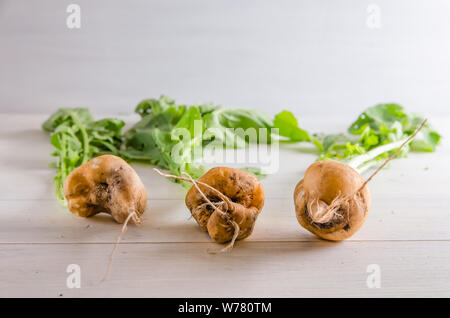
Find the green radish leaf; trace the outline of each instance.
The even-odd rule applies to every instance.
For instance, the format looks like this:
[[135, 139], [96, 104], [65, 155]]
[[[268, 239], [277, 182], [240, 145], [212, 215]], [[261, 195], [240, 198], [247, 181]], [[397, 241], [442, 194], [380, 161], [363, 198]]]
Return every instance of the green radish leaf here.
[[61, 108], [54, 113], [46, 120], [42, 126], [44, 130], [51, 133], [50, 141], [54, 148], [52, 155], [57, 157], [57, 161], [52, 166], [56, 168], [58, 172], [55, 178], [55, 189], [57, 198], [62, 204], [66, 204], [63, 193], [63, 187], [64, 181], [70, 172], [93, 157], [107, 153], [118, 154], [122, 141], [122, 129], [124, 125], [123, 121], [116, 119], [104, 119], [97, 121], [94, 120], [89, 110], [85, 108]]
[[[270, 143], [270, 133], [273, 123], [271, 119], [265, 114], [255, 110], [233, 109], [227, 109], [219, 107], [203, 116], [205, 130], [209, 130], [213, 136], [215, 141], [221, 141], [224, 147], [233, 148], [243, 148], [249, 141], [245, 134], [248, 129], [253, 129], [255, 140], [251, 140], [254, 142], [259, 142]], [[265, 134], [266, 139], [262, 140], [260, 135], [261, 131], [260, 129], [266, 129]]]
[[274, 128], [278, 128], [280, 136], [289, 138], [290, 141], [298, 142], [299, 141], [310, 141], [311, 139], [308, 132], [298, 126], [298, 122], [294, 115], [290, 112], [285, 110], [275, 116], [274, 123]]
[[261, 168], [257, 167], [245, 167], [239, 169], [250, 173], [255, 176], [258, 180], [261, 180], [267, 177], [267, 174], [263, 172]]
[[[373, 158], [363, 164], [367, 167], [371, 166], [371, 162], [383, 160], [387, 158], [395, 152], [400, 143], [413, 134], [423, 121], [423, 116], [413, 113], [409, 113], [401, 106], [397, 104], [380, 104], [369, 108], [359, 115], [356, 121], [353, 122], [348, 129], [348, 134], [331, 135], [323, 137], [319, 143], [315, 142], [318, 148], [321, 152], [320, 159], [344, 160], [350, 163], [359, 162], [358, 157], [367, 153], [371, 155], [376, 154]], [[414, 151], [433, 152], [440, 141], [441, 135], [436, 131], [427, 123], [413, 141], [406, 147], [402, 151], [399, 156], [405, 156], [410, 151]], [[383, 149], [382, 152], [375, 149]]]
[[[146, 162], [166, 170], [175, 175], [181, 176], [186, 172], [194, 178], [198, 178], [204, 173], [206, 168], [194, 162], [193, 154], [202, 151], [200, 147], [205, 146], [213, 142], [224, 147], [240, 148], [248, 142], [245, 132], [247, 128], [254, 128], [257, 142], [270, 143], [270, 130], [273, 126], [273, 122], [270, 117], [258, 111], [239, 109], [228, 109], [210, 104], [193, 105], [193, 106], [178, 105], [171, 99], [162, 95], [159, 99], [148, 99], [141, 102], [136, 108], [136, 112], [143, 118], [124, 134], [125, 149], [121, 150], [121, 155], [129, 160], [136, 160]], [[259, 128], [266, 128], [269, 133], [267, 140], [261, 138]], [[199, 128], [195, 125], [196, 121], [201, 124]], [[185, 136], [186, 129], [190, 136]], [[192, 185], [181, 182], [185, 186]]]

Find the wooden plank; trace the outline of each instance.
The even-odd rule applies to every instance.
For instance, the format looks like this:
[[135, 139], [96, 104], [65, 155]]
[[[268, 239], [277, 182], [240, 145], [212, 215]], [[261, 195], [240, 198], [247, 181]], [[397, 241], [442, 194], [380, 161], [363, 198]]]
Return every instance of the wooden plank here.
[[[211, 244], [169, 244], [165, 243], [151, 244], [127, 244], [120, 247], [114, 261], [110, 277], [107, 281], [101, 283], [111, 249], [111, 244], [31, 244], [0, 244], [0, 297], [26, 296], [53, 297], [246, 297], [442, 297], [450, 297], [450, 242], [346, 242], [337, 244], [319, 241], [315, 242], [259, 243], [251, 242], [240, 243], [231, 253], [216, 255], [207, 254], [206, 249], [216, 247]], [[69, 264], [78, 264], [81, 268], [81, 289], [69, 289], [66, 285], [67, 274], [66, 269]], [[380, 267], [381, 288], [367, 288], [367, 269], [370, 264], [376, 264]]]
[[[450, 188], [445, 186], [450, 177], [450, 171], [446, 166], [450, 160], [450, 156], [440, 154], [412, 155], [407, 159], [400, 159], [392, 163], [390, 168], [382, 171], [369, 185], [373, 195], [382, 199], [386, 197], [406, 197], [410, 195], [420, 196], [426, 199], [432, 196], [450, 196]], [[2, 180], [9, 180], [0, 184], [0, 200], [51, 200], [55, 199], [53, 179], [56, 171], [45, 167], [52, 159], [23, 159], [11, 156], [11, 158], [4, 158], [0, 160]], [[296, 183], [301, 180], [307, 167], [313, 160], [306, 161], [292, 158], [296, 165], [291, 164], [283, 153], [282, 166], [293, 166], [291, 173], [280, 171], [275, 175], [269, 176], [262, 181], [267, 198], [280, 198], [291, 199]], [[153, 171], [151, 166], [137, 165], [133, 164], [145, 185], [150, 199], [183, 199], [185, 195], [185, 189], [158, 175]]]
[[[80, 242], [93, 243], [114, 242], [121, 226], [113, 221], [111, 217], [106, 214], [87, 219], [72, 215], [53, 200], [47, 201], [0, 201], [0, 243], [75, 243]], [[448, 198], [434, 196], [425, 201], [422, 196], [412, 197], [392, 197], [388, 200], [383, 199], [375, 200], [369, 216], [364, 226], [351, 240], [450, 240], [450, 218]], [[208, 235], [200, 230], [195, 221], [189, 218], [189, 213], [182, 200], [150, 200], [148, 209], [143, 217], [143, 224], [138, 227], [130, 225], [123, 242], [210, 242]], [[254, 232], [247, 240], [252, 241], [316, 241], [315, 237], [301, 227], [296, 220], [292, 199], [277, 199], [269, 198], [257, 221]]]
[[[349, 241], [338, 243], [320, 241], [299, 226], [295, 217], [291, 191], [315, 155], [300, 153], [294, 149], [285, 148], [282, 153], [280, 171], [263, 181], [267, 197], [266, 205], [256, 225], [255, 231], [249, 239], [238, 243], [231, 254], [213, 256], [205, 252], [209, 248], [217, 248], [188, 215], [183, 201], [184, 192], [179, 186], [159, 177], [147, 166], [134, 165], [149, 190], [149, 207], [141, 227], [130, 226], [115, 260], [111, 280], [98, 284], [106, 265], [108, 256], [120, 227], [107, 216], [84, 219], [72, 215], [57, 205], [53, 197], [52, 180], [55, 171], [46, 167], [51, 160], [48, 136], [38, 128], [43, 119], [35, 116], [20, 116], [0, 115], [0, 173], [5, 181], [0, 184], [0, 288], [0, 296], [34, 296], [55, 297], [59, 295], [79, 297], [106, 296], [176, 296], [293, 297], [316, 296], [450, 296], [449, 281], [450, 236], [448, 229], [450, 224], [447, 162], [450, 156], [449, 146], [446, 142], [436, 154], [411, 155], [408, 160], [398, 160], [370, 185], [374, 199], [371, 213], [364, 227]], [[80, 264], [83, 272], [83, 287], [78, 290], [68, 289], [65, 285], [67, 264]], [[382, 289], [368, 289], [366, 285], [368, 264], [379, 264], [382, 270]], [[325, 127], [326, 122], [317, 121], [317, 127]]]

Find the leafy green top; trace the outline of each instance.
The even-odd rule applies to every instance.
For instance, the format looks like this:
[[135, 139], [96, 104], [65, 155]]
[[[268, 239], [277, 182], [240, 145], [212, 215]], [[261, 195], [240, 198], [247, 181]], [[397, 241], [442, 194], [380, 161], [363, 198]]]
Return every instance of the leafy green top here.
[[[141, 116], [141, 120], [124, 134], [125, 148], [120, 154], [130, 160], [143, 161], [167, 170], [173, 174], [179, 176], [184, 172], [188, 173], [194, 178], [200, 177], [205, 171], [205, 167], [195, 164], [195, 157], [198, 153], [201, 158], [201, 147], [213, 142], [223, 147], [234, 148], [242, 147], [248, 142], [242, 131], [248, 128], [255, 128], [257, 141], [260, 142], [259, 128], [271, 129], [273, 125], [272, 120], [266, 115], [258, 111], [241, 109], [228, 109], [210, 104], [206, 104], [189, 106], [176, 104], [173, 100], [166, 96], [162, 96], [158, 99], [147, 99], [138, 104], [135, 111]], [[248, 170], [257, 175], [260, 173], [253, 168]], [[243, 129], [237, 131], [228, 128]], [[262, 142], [270, 142], [269, 139]]]
[[[259, 143], [270, 143], [273, 135], [278, 128], [278, 137], [285, 141], [296, 142], [313, 142], [320, 152], [319, 160], [327, 159], [345, 161], [361, 171], [389, 156], [407, 137], [412, 135], [423, 120], [421, 115], [406, 112], [399, 104], [380, 104], [366, 109], [350, 126], [347, 133], [328, 135], [310, 134], [300, 127], [294, 115], [288, 111], [281, 111], [273, 120], [265, 114], [255, 110], [237, 109], [228, 109], [211, 104], [191, 105], [177, 105], [175, 101], [164, 95], [157, 99], [147, 99], [138, 104], [135, 110], [142, 119], [122, 136], [123, 121], [116, 119], [104, 119], [95, 121], [87, 108], [62, 108], [55, 112], [43, 125], [43, 129], [51, 133], [51, 142], [55, 149], [53, 153], [58, 159], [55, 165], [58, 169], [58, 174], [55, 178], [57, 197], [64, 202], [62, 189], [65, 178], [72, 170], [95, 156], [106, 153], [112, 153], [132, 161], [142, 161], [160, 167], [180, 177], [184, 171], [198, 179], [205, 171], [205, 167], [196, 164], [196, 156], [202, 157], [202, 147], [211, 144], [224, 148], [239, 148], [245, 146], [250, 141], [244, 130], [254, 127], [255, 137], [252, 141]], [[414, 139], [402, 152], [404, 156], [409, 151], [418, 151], [433, 152], [439, 143], [441, 136], [428, 123], [422, 130], [419, 138]], [[259, 168], [245, 168], [257, 176], [263, 176]], [[261, 134], [265, 128], [267, 133]]]
[[[402, 106], [395, 104], [379, 104], [365, 110], [350, 126], [347, 133], [327, 135], [315, 135], [312, 140], [319, 150], [320, 154], [319, 160], [329, 159], [334, 160], [342, 160], [350, 162], [360, 162], [354, 158], [369, 152], [375, 149], [382, 149], [387, 151], [377, 154], [381, 151], [372, 151], [376, 156], [369, 161], [365, 162], [365, 167], [368, 167], [376, 162], [387, 158], [397, 149], [400, 142], [411, 136], [418, 127], [423, 122], [424, 117], [418, 114], [406, 112]], [[415, 139], [406, 147], [402, 151], [403, 157], [408, 151], [425, 152], [433, 152], [439, 143], [441, 136], [436, 130], [434, 130], [428, 122], [420, 133], [419, 137]]]
[[309, 136], [308, 132], [298, 126], [298, 122], [294, 115], [290, 112], [285, 110], [275, 116], [274, 123], [274, 127], [279, 129], [279, 135], [286, 138], [290, 141], [296, 142], [305, 141], [311, 141], [310, 134]]
[[117, 119], [103, 119], [96, 122], [87, 108], [61, 108], [52, 115], [42, 126], [45, 131], [51, 132], [51, 142], [54, 147], [53, 155], [57, 157], [57, 161], [53, 165], [58, 169], [58, 173], [55, 178], [56, 192], [57, 197], [61, 202], [65, 202], [63, 191], [63, 184], [65, 179], [72, 170], [96, 156], [107, 153], [118, 154], [121, 143], [121, 132], [124, 122]]

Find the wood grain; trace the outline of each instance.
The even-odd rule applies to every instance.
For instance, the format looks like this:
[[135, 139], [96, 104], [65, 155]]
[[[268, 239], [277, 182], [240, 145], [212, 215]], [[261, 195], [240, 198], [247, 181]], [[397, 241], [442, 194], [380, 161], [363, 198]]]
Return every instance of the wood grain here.
[[[243, 241], [230, 254], [210, 255], [205, 250], [218, 247], [213, 244], [201, 243], [185, 243], [127, 244], [121, 245], [115, 259], [110, 277], [107, 281], [100, 283], [104, 273], [112, 244], [31, 244], [0, 244], [0, 296], [83, 297], [301, 297], [406, 297], [410, 296], [439, 297], [450, 297], [449, 283], [450, 279], [450, 242], [345, 242], [337, 244], [322, 241], [312, 242], [258, 242]], [[66, 269], [69, 264], [78, 264], [81, 268], [81, 289], [66, 288]], [[367, 287], [367, 267], [371, 264], [379, 265], [381, 276], [381, 288], [371, 289]]]
[[[87, 219], [77, 217], [68, 212], [54, 201], [0, 201], [0, 243], [113, 243], [121, 227], [110, 216], [103, 214]], [[446, 240], [450, 240], [450, 216], [448, 199], [434, 197], [429, 201], [419, 197], [398, 197], [387, 200], [375, 201], [364, 227], [349, 240], [361, 241]], [[208, 235], [200, 230], [195, 220], [191, 218], [183, 200], [150, 199], [149, 208], [143, 216], [143, 222], [141, 226], [130, 225], [123, 242], [210, 242]], [[317, 239], [299, 225], [296, 218], [292, 199], [275, 199], [269, 198], [257, 221], [254, 232], [247, 240], [263, 242], [290, 241], [316, 241]]]
[[[112, 297], [192, 296], [241, 297], [366, 296], [382, 297], [419, 296], [450, 296], [450, 202], [449, 172], [450, 148], [446, 138], [436, 154], [410, 154], [408, 159], [396, 160], [369, 184], [373, 197], [373, 206], [364, 227], [347, 242], [333, 243], [320, 241], [298, 225], [294, 212], [292, 191], [307, 167], [317, 157], [312, 151], [304, 153], [306, 145], [282, 145], [279, 172], [263, 180], [267, 199], [252, 236], [238, 243], [231, 253], [223, 255], [209, 255], [207, 249], [221, 247], [212, 243], [206, 234], [200, 231], [184, 205], [184, 189], [154, 173], [148, 165], [134, 165], [149, 192], [149, 206], [142, 226], [130, 226], [116, 255], [110, 280], [99, 284], [107, 263], [108, 256], [120, 227], [107, 215], [86, 219], [76, 217], [57, 204], [53, 194], [54, 169], [47, 167], [52, 160], [49, 136], [39, 129], [45, 115], [0, 115], [0, 174], [2, 178], [0, 185], [0, 296], [87, 297], [105, 296]], [[331, 131], [341, 131], [348, 123], [343, 119], [305, 118], [306, 128], [325, 127]], [[82, 269], [82, 289], [68, 289], [65, 284], [67, 264], [79, 264]], [[378, 264], [381, 269], [382, 285], [381, 289], [369, 289], [366, 284], [368, 264]], [[450, 131], [450, 120], [445, 118], [431, 120], [445, 137]], [[129, 125], [137, 119], [132, 116], [123, 116]]]

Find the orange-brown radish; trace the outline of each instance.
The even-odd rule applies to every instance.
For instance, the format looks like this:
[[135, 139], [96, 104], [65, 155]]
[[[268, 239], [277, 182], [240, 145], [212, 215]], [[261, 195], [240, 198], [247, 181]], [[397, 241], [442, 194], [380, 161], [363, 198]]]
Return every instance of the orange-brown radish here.
[[304, 177], [297, 185], [294, 191], [294, 201], [297, 218], [301, 226], [319, 237], [327, 240], [338, 241], [344, 240], [350, 237], [361, 228], [369, 212], [371, 204], [371, 195], [367, 185], [388, 163], [399, 154], [402, 149], [409, 143], [426, 124], [425, 119], [416, 131], [402, 143], [399, 148], [365, 181], [358, 172], [349, 165], [335, 161], [321, 161], [313, 163], [307, 170]]
[[217, 167], [211, 169], [197, 180], [164, 174], [155, 169], [159, 173], [167, 177], [175, 178], [193, 183], [185, 198], [186, 205], [202, 230], [208, 233], [213, 241], [219, 243], [229, 243], [222, 251], [229, 250], [233, 245], [235, 241], [247, 238], [253, 231], [256, 219], [263, 208], [265, 197], [263, 188], [258, 179], [251, 174], [243, 170], [226, 167]]
[[69, 210], [76, 215], [83, 217], [90, 217], [100, 213], [106, 213], [111, 215], [116, 222], [123, 223], [122, 230], [118, 236], [110, 257], [106, 273], [103, 280], [107, 278], [112, 263], [113, 257], [122, 236], [125, 232], [129, 221], [133, 220], [135, 224], [141, 223], [141, 215], [146, 211], [147, 199], [146, 189], [135, 171], [129, 164], [119, 157], [112, 155], [102, 155], [89, 161], [72, 171], [66, 179], [64, 183], [64, 194], [67, 201]]
[[124, 223], [130, 214], [133, 214], [133, 220], [136, 222], [146, 209], [147, 197], [145, 188], [136, 172], [129, 164], [119, 157], [112, 155], [103, 155], [93, 159], [77, 168], [72, 171], [66, 179], [64, 183], [64, 195], [67, 201], [69, 210], [76, 215], [83, 217], [90, 217], [100, 213], [109, 213], [117, 223]]
[[[297, 185], [294, 192], [294, 200], [298, 222], [305, 228], [319, 237], [329, 240], [338, 241], [343, 240], [353, 235], [363, 224], [369, 212], [371, 203], [371, 197], [370, 192], [367, 186], [363, 189], [358, 191], [364, 181], [357, 171], [345, 164], [334, 161], [319, 161], [311, 165], [307, 170], [303, 179]], [[344, 201], [333, 210], [327, 208], [337, 199], [350, 196], [356, 192], [349, 200]]]

